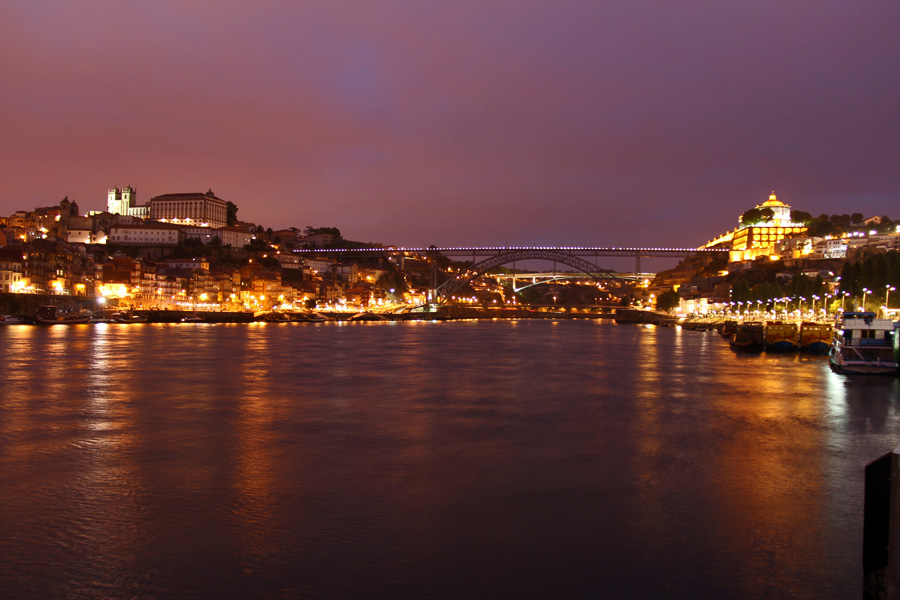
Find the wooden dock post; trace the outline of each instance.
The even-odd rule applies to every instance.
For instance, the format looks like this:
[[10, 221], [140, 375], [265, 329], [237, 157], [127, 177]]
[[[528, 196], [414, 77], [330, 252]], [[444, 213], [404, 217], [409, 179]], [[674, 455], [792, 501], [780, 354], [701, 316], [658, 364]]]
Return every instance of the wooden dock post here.
[[873, 461], [866, 466], [865, 475], [864, 526], [863, 547], [864, 589], [864, 600], [900, 600], [900, 445], [891, 452]]

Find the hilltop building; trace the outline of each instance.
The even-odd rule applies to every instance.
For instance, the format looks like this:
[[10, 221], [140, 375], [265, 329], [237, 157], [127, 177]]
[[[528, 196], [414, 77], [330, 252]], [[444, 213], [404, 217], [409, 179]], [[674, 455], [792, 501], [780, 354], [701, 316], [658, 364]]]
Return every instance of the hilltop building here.
[[164, 222], [194, 226], [218, 228], [227, 226], [227, 202], [217, 197], [211, 189], [204, 193], [183, 193], [165, 194], [151, 198], [147, 204], [139, 205], [136, 201], [136, 190], [129, 185], [121, 190], [115, 187], [108, 191], [108, 212], [112, 214], [125, 215], [144, 219], [148, 218]]
[[150, 207], [147, 205], [136, 205], [136, 190], [130, 186], [127, 186], [120, 191], [117, 187], [111, 188], [108, 192], [108, 207], [107, 211], [112, 214], [116, 214], [141, 218], [148, 218], [150, 215]]
[[207, 227], [218, 228], [227, 226], [227, 202], [217, 197], [210, 188], [207, 193], [187, 193], [167, 194], [150, 198], [150, 217], [159, 221]]
[[701, 248], [720, 247], [725, 245], [730, 246], [729, 263], [749, 261], [766, 256], [775, 256], [776, 244], [787, 238], [801, 235], [807, 231], [807, 227], [801, 223], [796, 223], [791, 220], [791, 209], [789, 205], [777, 199], [776, 195], [773, 190], [767, 201], [757, 205], [755, 209], [771, 209], [772, 217], [765, 221], [746, 223], [740, 217], [738, 227], [712, 240]]

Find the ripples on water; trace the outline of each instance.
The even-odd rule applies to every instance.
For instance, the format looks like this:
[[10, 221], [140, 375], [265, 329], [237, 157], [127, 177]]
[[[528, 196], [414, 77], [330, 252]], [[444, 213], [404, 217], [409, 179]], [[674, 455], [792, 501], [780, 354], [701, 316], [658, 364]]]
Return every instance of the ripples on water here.
[[115, 325], [0, 328], [0, 588], [4, 596], [20, 598], [173, 597], [422, 597], [843, 598], [861, 595], [863, 465], [898, 445], [898, 379], [851, 379], [833, 374], [822, 357], [734, 354], [716, 334], [588, 321], [489, 321], [485, 322], [234, 325]]

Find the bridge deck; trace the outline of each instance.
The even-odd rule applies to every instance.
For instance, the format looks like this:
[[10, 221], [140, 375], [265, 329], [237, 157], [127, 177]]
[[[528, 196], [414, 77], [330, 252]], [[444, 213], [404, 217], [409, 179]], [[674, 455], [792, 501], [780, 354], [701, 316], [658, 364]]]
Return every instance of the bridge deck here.
[[384, 247], [321, 249], [298, 249], [292, 251], [297, 254], [380, 254], [387, 253], [438, 254], [458, 256], [492, 256], [509, 252], [532, 251], [551, 251], [562, 252], [576, 256], [592, 256], [659, 257], [663, 258], [676, 257], [684, 257], [696, 254], [716, 254], [728, 251], [724, 249], [700, 248], [619, 247], [583, 246], [500, 246], [478, 247], [433, 247]]

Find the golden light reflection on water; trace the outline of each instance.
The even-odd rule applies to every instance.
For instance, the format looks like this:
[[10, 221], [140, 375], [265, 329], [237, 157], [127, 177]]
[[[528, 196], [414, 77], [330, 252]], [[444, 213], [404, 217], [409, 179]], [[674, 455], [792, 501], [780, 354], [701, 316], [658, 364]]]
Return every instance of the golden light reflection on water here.
[[126, 572], [132, 564], [138, 549], [122, 540], [135, 540], [137, 536], [123, 536], [123, 529], [137, 527], [134, 518], [140, 511], [139, 481], [133, 476], [137, 470], [130, 460], [127, 444], [133, 440], [129, 406], [119, 402], [111, 381], [122, 376], [110, 362], [109, 328], [79, 325], [63, 327], [19, 327], [4, 331], [6, 352], [4, 356], [0, 428], [3, 472], [9, 477], [31, 482], [17, 492], [31, 501], [26, 505], [18, 505], [17, 499], [7, 497], [4, 502], [7, 514], [16, 515], [23, 526], [51, 526], [59, 537], [68, 541], [66, 547], [47, 550], [49, 556], [65, 551], [76, 551], [88, 547], [94, 560], [108, 570]]
[[[827, 429], [819, 425], [821, 412], [826, 409], [832, 417], [840, 416], [844, 400], [832, 374], [824, 368], [796, 368], [803, 357], [735, 354], [718, 338], [698, 345], [693, 338], [690, 353], [683, 346], [684, 336], [704, 334], [645, 329], [632, 341], [640, 360], [641, 374], [633, 380], [634, 390], [628, 395], [635, 403], [634, 431], [636, 435], [635, 478], [640, 498], [637, 525], [650, 541], [658, 538], [658, 532], [669, 529], [668, 520], [679, 518], [681, 507], [695, 504], [697, 493], [712, 496], [718, 512], [707, 515], [705, 523], [698, 523], [697, 535], [714, 536], [743, 546], [764, 530], [767, 546], [757, 558], [777, 569], [779, 562], [791, 565], [793, 548], [798, 536], [813, 536], [803, 544], [822, 544], [817, 529], [797, 526], [805, 520], [820, 518], [828, 509], [829, 483], [824, 472], [827, 462], [815, 454], [817, 449], [827, 445]], [[671, 424], [689, 410], [699, 435], [672, 440]], [[750, 595], [764, 592], [766, 583], [749, 578], [743, 581]], [[694, 397], [708, 398], [709, 405], [695, 406]], [[687, 478], [693, 483], [687, 489], [678, 485]]]
[[269, 353], [277, 350], [271, 347], [267, 323], [250, 329], [249, 335], [237, 341], [243, 344], [242, 352], [247, 357], [242, 366], [239, 395], [242, 399], [238, 406], [239, 415], [235, 433], [233, 488], [236, 494], [235, 509], [228, 517], [229, 524], [239, 537], [243, 551], [240, 558], [243, 569], [250, 573], [269, 557], [283, 552], [281, 532], [285, 529], [278, 506], [281, 500], [277, 474], [286, 470], [272, 438], [276, 433], [277, 427], [287, 416], [283, 410], [284, 403], [297, 398], [284, 396], [270, 388], [270, 370]]

